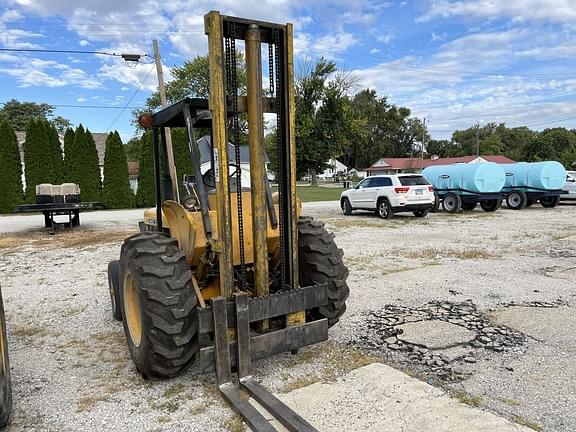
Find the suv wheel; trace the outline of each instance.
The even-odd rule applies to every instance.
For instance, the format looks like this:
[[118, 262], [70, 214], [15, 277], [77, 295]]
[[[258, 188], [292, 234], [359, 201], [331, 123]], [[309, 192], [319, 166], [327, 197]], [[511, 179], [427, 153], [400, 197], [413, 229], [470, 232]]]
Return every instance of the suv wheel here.
[[376, 213], [380, 218], [385, 219], [389, 219], [393, 217], [393, 211], [391, 206], [388, 200], [384, 199], [381, 199], [378, 203]]
[[422, 218], [427, 216], [430, 210], [428, 209], [418, 209], [413, 212], [414, 216], [417, 217]]
[[353, 210], [349, 201], [346, 197], [342, 200], [341, 207], [344, 215], [351, 215]]

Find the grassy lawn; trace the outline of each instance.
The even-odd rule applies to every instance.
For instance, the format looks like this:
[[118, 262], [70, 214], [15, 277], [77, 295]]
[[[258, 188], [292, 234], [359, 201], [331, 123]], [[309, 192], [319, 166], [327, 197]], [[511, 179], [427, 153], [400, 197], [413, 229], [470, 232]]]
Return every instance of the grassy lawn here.
[[[317, 186], [297, 186], [297, 195], [299, 199], [303, 202], [326, 201], [333, 201], [339, 199], [341, 192], [345, 189], [339, 188], [328, 188]], [[272, 189], [274, 193], [278, 189], [274, 187]]]

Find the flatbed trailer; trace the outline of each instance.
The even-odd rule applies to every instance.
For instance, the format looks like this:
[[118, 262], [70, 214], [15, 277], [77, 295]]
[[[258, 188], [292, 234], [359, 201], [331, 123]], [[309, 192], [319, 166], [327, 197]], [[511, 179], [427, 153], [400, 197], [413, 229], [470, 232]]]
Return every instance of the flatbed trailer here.
[[[75, 203], [56, 203], [34, 204], [28, 204], [17, 206], [14, 211], [17, 213], [29, 213], [42, 212], [44, 216], [45, 227], [54, 231], [59, 227], [63, 227], [72, 228], [80, 225], [80, 221], [79, 212], [85, 210], [100, 210], [106, 208], [104, 204], [99, 202], [77, 202]], [[68, 216], [68, 222], [58, 222], [55, 220], [55, 216], [63, 216], [61, 215]]]
[[502, 202], [502, 193], [498, 192], [488, 193], [478, 193], [473, 191], [462, 189], [434, 189], [436, 200], [434, 206], [433, 211], [437, 211], [441, 203], [444, 210], [451, 213], [458, 212], [460, 209], [468, 211], [474, 209], [479, 202], [483, 211], [492, 212], [498, 210]]
[[505, 187], [502, 191], [502, 195], [505, 199], [508, 207], [514, 210], [519, 210], [530, 206], [539, 201], [542, 206], [546, 208], [552, 208], [557, 206], [561, 198], [561, 195], [568, 193], [562, 190], [539, 189], [532, 187]]

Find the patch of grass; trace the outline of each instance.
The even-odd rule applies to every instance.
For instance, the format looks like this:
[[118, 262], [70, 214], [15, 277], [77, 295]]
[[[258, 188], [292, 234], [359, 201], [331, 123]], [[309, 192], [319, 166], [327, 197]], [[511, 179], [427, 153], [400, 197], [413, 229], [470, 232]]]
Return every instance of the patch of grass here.
[[375, 362], [379, 359], [367, 355], [357, 349], [344, 346], [331, 342], [325, 342], [302, 350], [292, 358], [293, 365], [314, 363], [318, 362], [315, 373], [293, 379], [285, 384], [280, 392], [288, 392], [320, 381], [325, 382], [333, 382], [339, 377], [353, 370]]
[[15, 328], [12, 332], [13, 335], [21, 337], [26, 337], [30, 338], [37, 337], [42, 337], [46, 336], [50, 334], [46, 328], [42, 327], [32, 324], [22, 324]]
[[195, 406], [191, 408], [190, 409], [190, 413], [193, 415], [200, 415], [206, 412], [208, 409], [212, 404], [210, 401], [202, 401]]
[[89, 411], [93, 409], [97, 402], [103, 401], [107, 399], [108, 395], [101, 394], [103, 395], [94, 395], [84, 396], [79, 399], [77, 406], [76, 412], [78, 413], [85, 412]]
[[159, 402], [155, 400], [149, 400], [149, 404], [150, 408], [156, 411], [160, 411], [168, 413], [173, 413], [177, 411], [180, 407], [179, 403], [175, 401], [169, 401]]
[[505, 403], [506, 405], [513, 406], [519, 406], [521, 405], [520, 402], [514, 399], [506, 397], [502, 397], [500, 398], [499, 398], [501, 402]]
[[455, 258], [464, 260], [469, 259], [487, 259], [496, 258], [499, 256], [486, 250], [477, 248], [461, 249], [460, 250], [454, 249], [430, 247], [429, 248], [413, 251], [407, 251], [403, 249], [398, 249], [390, 253], [414, 259], [431, 259], [436, 260], [440, 258]]
[[164, 392], [163, 397], [167, 398], [171, 398], [179, 396], [180, 394], [184, 392], [186, 388], [183, 384], [179, 383], [171, 386]]
[[225, 428], [230, 432], [244, 432], [246, 431], [246, 427], [243, 422], [240, 416], [236, 414], [235, 414], [227, 420], [224, 425]]
[[[328, 201], [335, 201], [339, 200], [341, 194], [344, 189], [336, 187], [329, 187], [302, 185], [297, 185], [296, 192], [299, 199], [303, 202]], [[272, 191], [275, 192], [277, 191], [277, 187], [272, 187]]]
[[527, 427], [535, 431], [539, 432], [543, 431], [543, 427], [540, 425], [525, 418], [521, 416], [517, 415], [513, 416], [513, 421], [519, 424]]
[[31, 246], [37, 248], [47, 247], [52, 248], [82, 248], [90, 246], [122, 241], [127, 237], [138, 232], [135, 230], [91, 230], [75, 229], [58, 232], [54, 235], [50, 235], [48, 231], [41, 231], [26, 233], [0, 235], [0, 249], [16, 250], [24, 246]]
[[477, 396], [472, 396], [467, 393], [463, 391], [456, 391], [451, 394], [451, 398], [452, 397], [467, 405], [474, 407], [479, 407], [481, 404], [481, 397]]
[[157, 419], [158, 422], [161, 423], [169, 423], [171, 420], [172, 419], [168, 416], [159, 416]]

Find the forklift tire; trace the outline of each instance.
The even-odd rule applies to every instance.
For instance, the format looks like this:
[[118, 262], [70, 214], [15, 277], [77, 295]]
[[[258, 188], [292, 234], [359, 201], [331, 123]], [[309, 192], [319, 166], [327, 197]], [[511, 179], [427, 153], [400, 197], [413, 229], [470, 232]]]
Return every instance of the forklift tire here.
[[122, 245], [120, 263], [122, 279], [122, 291], [121, 300], [123, 323], [126, 337], [131, 356], [137, 368], [145, 378], [151, 377], [164, 378], [176, 376], [184, 372], [192, 365], [199, 350], [198, 331], [197, 299], [192, 284], [192, 275], [184, 253], [179, 249], [177, 240], [157, 232], [147, 232], [134, 235], [126, 239]]
[[547, 196], [540, 199], [540, 202], [543, 207], [548, 208], [553, 208], [557, 206], [559, 204], [560, 200], [560, 196], [558, 195], [554, 195], [550, 196]]
[[0, 292], [0, 359], [1, 363], [0, 368], [0, 428], [4, 428], [8, 423], [12, 408], [12, 398], [11, 381], [9, 360], [6, 327], [6, 323], [2, 297]]
[[298, 259], [300, 286], [327, 284], [328, 294], [328, 304], [308, 311], [308, 320], [315, 320], [327, 318], [329, 327], [337, 323], [346, 309], [346, 301], [349, 295], [349, 289], [346, 282], [348, 271], [343, 262], [343, 250], [339, 249], [334, 241], [334, 235], [326, 230], [323, 223], [310, 217], [300, 217], [298, 224]]
[[120, 274], [120, 266], [119, 261], [116, 260], [109, 262], [107, 271], [108, 275], [108, 279], [109, 289], [111, 301], [111, 306], [113, 319], [120, 321], [122, 320], [121, 303], [121, 299], [120, 295], [121, 291]]

